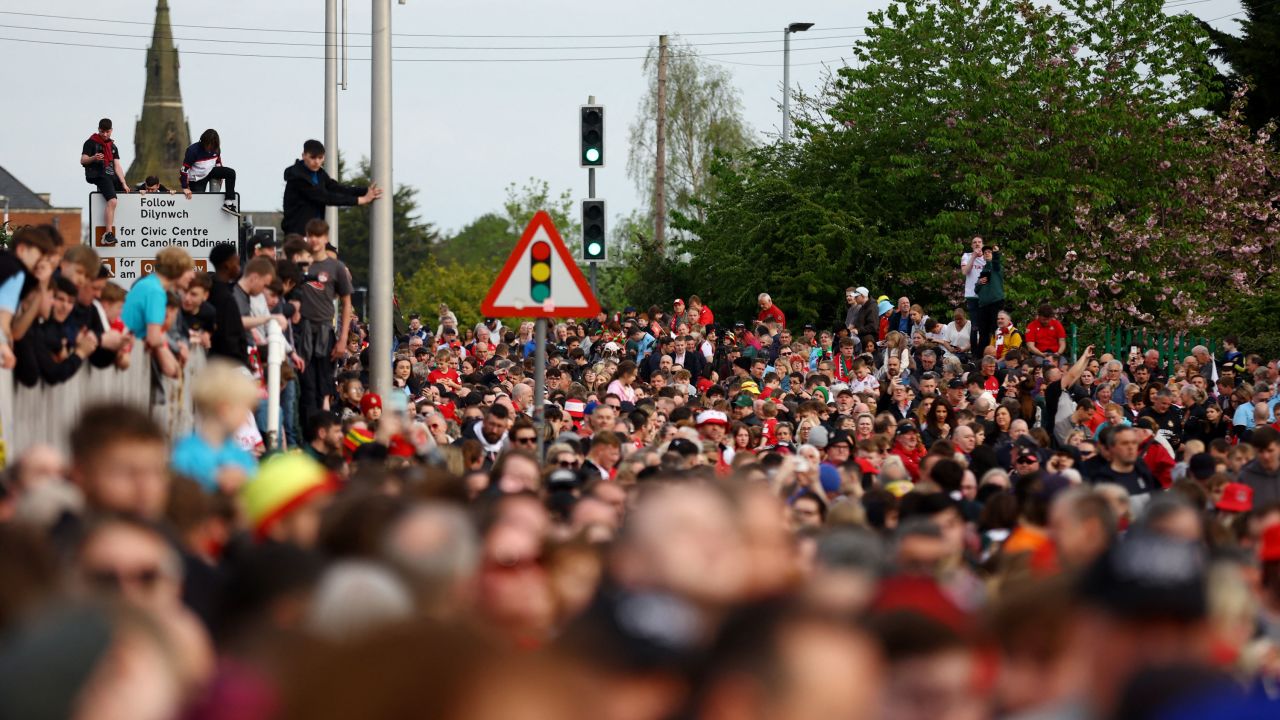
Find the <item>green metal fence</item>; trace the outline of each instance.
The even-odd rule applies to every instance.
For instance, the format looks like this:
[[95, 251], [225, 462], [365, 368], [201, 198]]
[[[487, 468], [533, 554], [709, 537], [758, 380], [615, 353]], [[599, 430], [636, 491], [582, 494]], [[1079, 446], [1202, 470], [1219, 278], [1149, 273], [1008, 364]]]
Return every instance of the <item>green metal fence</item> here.
[[1096, 355], [1107, 353], [1123, 361], [1127, 359], [1130, 348], [1135, 346], [1142, 352], [1153, 349], [1159, 351], [1161, 364], [1166, 372], [1172, 372], [1174, 365], [1190, 355], [1192, 348], [1198, 345], [1204, 345], [1212, 355], [1216, 356], [1219, 343], [1217, 339], [1194, 335], [1190, 333], [1164, 333], [1142, 328], [1137, 329], [1106, 326], [1099, 328], [1090, 328], [1094, 337], [1081, 341], [1078, 325], [1072, 324], [1070, 328], [1070, 346], [1072, 357], [1078, 357], [1081, 343], [1087, 346], [1091, 341], [1095, 346]]

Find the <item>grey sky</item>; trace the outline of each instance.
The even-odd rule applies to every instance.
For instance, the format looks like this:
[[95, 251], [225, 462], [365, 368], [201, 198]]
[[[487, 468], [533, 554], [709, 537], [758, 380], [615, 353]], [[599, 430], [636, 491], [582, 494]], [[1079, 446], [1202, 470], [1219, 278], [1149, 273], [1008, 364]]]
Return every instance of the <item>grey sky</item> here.
[[[548, 47], [549, 51], [397, 49], [396, 60], [419, 58], [481, 59], [619, 57], [635, 59], [593, 62], [395, 62], [395, 179], [419, 189], [424, 218], [444, 230], [457, 230], [482, 213], [501, 208], [506, 184], [536, 177], [585, 198], [587, 174], [577, 166], [576, 109], [592, 93], [607, 106], [607, 167], [598, 173], [598, 195], [610, 201], [610, 215], [626, 214], [640, 203], [625, 170], [627, 133], [645, 84], [641, 56], [659, 33], [681, 33], [704, 53], [750, 53], [715, 57], [732, 73], [743, 100], [747, 121], [757, 134], [776, 133], [780, 122], [782, 26], [794, 21], [814, 21], [813, 31], [793, 36], [792, 83], [813, 88], [823, 72], [819, 60], [839, 65], [859, 30], [842, 28], [866, 25], [866, 13], [886, 0], [865, 0], [782, 3], [759, 0], [648, 0], [641, 2], [562, 0], [472, 0], [450, 3], [409, 0], [406, 5], [393, 4], [394, 33], [446, 34], [456, 37], [396, 37], [397, 46]], [[86, 206], [89, 189], [74, 158], [100, 116], [113, 117], [126, 167], [133, 153], [133, 122], [140, 111], [144, 85], [143, 50], [148, 46], [155, 3], [145, 0], [108, 4], [79, 0], [39, 3], [0, 0], [0, 11], [100, 19], [70, 20], [0, 13], [0, 63], [7, 102], [0, 119], [0, 164], [59, 206]], [[238, 169], [244, 208], [254, 210], [279, 209], [283, 169], [297, 157], [303, 139], [323, 136], [323, 60], [202, 55], [198, 52], [322, 56], [323, 4], [320, 0], [225, 0], [216, 4], [169, 0], [180, 54], [183, 98], [193, 137], [209, 126], [220, 130], [226, 164]], [[369, 154], [369, 62], [369, 32], [370, 2], [350, 0], [349, 90], [340, 93], [340, 148], [349, 161]], [[1210, 19], [1239, 11], [1238, 0], [1173, 0], [1165, 5]], [[460, 34], [539, 36], [637, 34], [643, 37], [509, 38], [461, 38]], [[203, 29], [183, 25], [253, 27], [262, 32]], [[1217, 28], [1233, 29], [1238, 15], [1215, 21]], [[91, 48], [83, 44], [138, 48], [134, 50]], [[697, 35], [762, 30], [759, 34]], [[13, 42], [15, 38], [71, 45]], [[566, 46], [609, 46], [569, 51]], [[108, 18], [141, 24], [104, 23]]]

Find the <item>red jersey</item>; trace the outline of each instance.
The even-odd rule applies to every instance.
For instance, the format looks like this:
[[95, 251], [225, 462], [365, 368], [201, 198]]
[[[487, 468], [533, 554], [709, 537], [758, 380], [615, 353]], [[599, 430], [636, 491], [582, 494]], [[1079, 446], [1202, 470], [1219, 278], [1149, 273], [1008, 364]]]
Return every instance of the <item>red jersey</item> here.
[[1043, 353], [1057, 353], [1061, 341], [1066, 339], [1066, 331], [1062, 324], [1056, 319], [1051, 319], [1047, 325], [1042, 324], [1041, 320], [1037, 318], [1029, 324], [1024, 335], [1024, 343], [1035, 343], [1036, 347]]
[[769, 308], [760, 311], [757, 318], [757, 322], [764, 322], [769, 320], [773, 320], [783, 327], [786, 325], [785, 314], [776, 304], [772, 304]]
[[446, 379], [454, 383], [460, 384], [460, 377], [457, 369], [451, 368], [445, 372], [437, 368], [430, 372], [427, 379], [429, 383], [434, 384], [439, 383], [441, 380]]

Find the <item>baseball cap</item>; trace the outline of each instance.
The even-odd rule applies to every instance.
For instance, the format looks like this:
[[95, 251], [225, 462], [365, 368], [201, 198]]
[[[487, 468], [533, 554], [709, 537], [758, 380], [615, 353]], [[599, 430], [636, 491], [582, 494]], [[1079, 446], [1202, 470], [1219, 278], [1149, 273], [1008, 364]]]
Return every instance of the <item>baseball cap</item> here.
[[735, 407], [742, 408], [752, 407], [754, 402], [750, 394], [744, 392], [735, 398], [733, 404]]
[[949, 381], [948, 386], [949, 389], [965, 389], [966, 385], [964, 381], [960, 379], [956, 378]]
[[819, 449], [823, 449], [827, 446], [829, 439], [829, 431], [824, 427], [819, 425], [810, 429], [807, 438], [807, 444]]
[[673, 305], [685, 305], [684, 300], [680, 298], [676, 298], [673, 302]]
[[700, 450], [698, 445], [686, 438], [677, 437], [668, 443], [667, 451], [676, 453], [684, 457], [691, 457], [699, 454]]
[[1205, 577], [1207, 559], [1198, 544], [1138, 529], [1128, 534], [1125, 539], [1114, 544], [1090, 566], [1080, 581], [1079, 594], [1085, 602], [1120, 617], [1136, 620], [1167, 618], [1190, 621], [1204, 618], [1207, 608], [1207, 595]]
[[962, 632], [969, 626], [969, 618], [961, 608], [947, 595], [934, 578], [900, 575], [885, 579], [879, 586], [877, 595], [873, 601], [870, 610], [873, 616], [882, 616], [899, 613], [908, 613], [921, 616], [938, 623], [956, 632]]
[[1221, 497], [1215, 507], [1219, 510], [1242, 513], [1250, 511], [1253, 507], [1253, 488], [1244, 483], [1227, 483], [1223, 488]]
[[697, 415], [696, 422], [697, 426], [710, 425], [728, 425], [727, 416], [723, 412], [715, 410], [705, 410]]
[[841, 480], [839, 470], [833, 465], [826, 463], [822, 463], [819, 467], [819, 478], [823, 491], [829, 495], [840, 492]]
[[843, 443], [851, 446], [852, 444], [851, 440], [847, 432], [843, 430], [837, 429], [829, 433], [827, 444], [828, 448], [838, 443]]
[[869, 296], [869, 292], [867, 288], [863, 286], [859, 286], [855, 288], [854, 293], [855, 296]]
[[1216, 472], [1216, 461], [1210, 453], [1197, 453], [1191, 457], [1188, 463], [1188, 470], [1192, 476], [1199, 480], [1206, 480]]
[[917, 433], [918, 431], [914, 424], [910, 422], [903, 422], [897, 426], [895, 435], [899, 436], [910, 433]]

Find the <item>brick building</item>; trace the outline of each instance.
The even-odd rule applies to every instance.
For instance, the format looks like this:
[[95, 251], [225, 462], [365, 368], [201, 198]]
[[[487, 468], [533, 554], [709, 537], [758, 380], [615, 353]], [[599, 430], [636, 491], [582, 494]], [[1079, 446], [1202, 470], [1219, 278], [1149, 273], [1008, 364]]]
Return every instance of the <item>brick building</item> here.
[[78, 207], [68, 208], [54, 207], [50, 202], [50, 194], [34, 192], [5, 169], [0, 167], [0, 212], [3, 212], [7, 201], [10, 231], [24, 225], [51, 224], [58, 228], [65, 244], [77, 244], [82, 242], [82, 209]]

